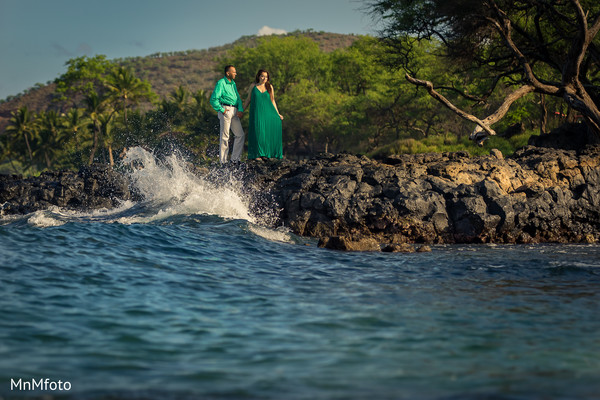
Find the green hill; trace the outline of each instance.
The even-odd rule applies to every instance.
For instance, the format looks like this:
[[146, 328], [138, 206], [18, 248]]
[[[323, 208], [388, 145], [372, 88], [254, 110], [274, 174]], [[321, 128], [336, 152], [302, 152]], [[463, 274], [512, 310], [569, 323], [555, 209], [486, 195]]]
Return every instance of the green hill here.
[[[180, 85], [192, 91], [203, 90], [211, 91], [216, 81], [221, 75], [221, 67], [216, 61], [236, 46], [243, 46], [252, 47], [256, 45], [257, 36], [244, 36], [232, 43], [207, 49], [155, 54], [143, 57], [136, 57], [114, 60], [126, 66], [132, 67], [138, 77], [148, 80], [151, 84], [153, 91], [163, 98]], [[24, 105], [28, 106], [30, 110], [37, 112], [53, 109], [60, 109], [61, 105], [52, 101], [55, 88], [53, 82], [46, 85], [38, 85], [18, 95], [9, 97], [0, 104], [0, 134], [4, 132], [12, 112]], [[306, 36], [315, 41], [323, 51], [327, 52], [350, 46], [359, 36], [323, 32], [305, 31], [298, 31], [287, 34], [291, 36]], [[238, 76], [238, 79], [252, 79], [252, 77], [244, 77]]]

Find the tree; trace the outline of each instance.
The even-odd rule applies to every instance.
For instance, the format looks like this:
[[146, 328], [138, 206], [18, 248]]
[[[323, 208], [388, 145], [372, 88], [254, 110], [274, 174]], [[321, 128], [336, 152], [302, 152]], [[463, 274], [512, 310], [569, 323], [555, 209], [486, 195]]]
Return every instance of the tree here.
[[[12, 147], [13, 144], [9, 135], [2, 135], [0, 138], [0, 161], [8, 160], [11, 166], [14, 173], [19, 175], [19, 170], [15, 164], [14, 158], [17, 153]], [[6, 173], [7, 170], [1, 167], [2, 173]]]
[[98, 121], [100, 126], [101, 134], [103, 140], [108, 152], [109, 158], [109, 163], [112, 168], [114, 165], [113, 146], [115, 145], [116, 139], [114, 133], [115, 122], [114, 119], [114, 114], [110, 113], [110, 114], [105, 113], [98, 116]]
[[349, 47], [344, 49], [338, 49], [331, 54], [332, 62], [332, 72], [331, 80], [335, 83], [339, 90], [350, 95], [357, 96], [362, 94], [366, 94], [366, 91], [373, 88], [376, 83], [382, 80], [389, 79], [388, 69], [377, 60], [382, 56], [380, 43], [373, 37], [365, 36], [358, 39]]
[[71, 59], [66, 62], [67, 70], [65, 73], [55, 80], [56, 88], [56, 93], [60, 95], [59, 99], [63, 101], [70, 100], [73, 102], [73, 106], [76, 107], [81, 99], [89, 95], [93, 92], [102, 94], [104, 90], [105, 79], [109, 72], [117, 65], [107, 60], [105, 55], [97, 55], [93, 57], [84, 56]]
[[30, 143], [30, 136], [33, 140], [37, 133], [37, 125], [35, 119], [32, 114], [26, 106], [22, 106], [15, 112], [11, 112], [10, 125], [6, 128], [6, 132], [18, 137], [23, 137], [27, 147], [30, 162], [33, 162], [33, 152]]
[[208, 154], [211, 146], [216, 148], [218, 144], [218, 121], [215, 121], [214, 115], [214, 111], [209, 101], [209, 97], [204, 90], [199, 90], [192, 95], [194, 100], [187, 106], [185, 128], [188, 133], [183, 139], [186, 146], [192, 150], [198, 159], [207, 160]]
[[190, 92], [186, 88], [181, 85], [179, 85], [176, 89], [171, 92], [170, 97], [177, 106], [179, 111], [183, 113], [188, 104], [190, 96]]
[[127, 124], [127, 109], [130, 103], [131, 102], [136, 103], [143, 98], [149, 99], [154, 97], [154, 94], [149, 83], [136, 77], [131, 69], [119, 66], [113, 69], [110, 73], [106, 82], [106, 86], [111, 94], [111, 97], [117, 102], [121, 102], [122, 106], [125, 126]]
[[85, 97], [86, 108], [86, 112], [91, 123], [90, 123], [93, 133], [93, 142], [88, 164], [91, 165], [94, 160], [95, 154], [98, 148], [101, 132], [101, 125], [100, 118], [105, 109], [105, 99], [101, 98], [96, 92], [92, 92]]
[[34, 153], [42, 163], [45, 163], [47, 169], [51, 170], [58, 155], [61, 151], [66, 137], [61, 130], [63, 124], [59, 115], [53, 110], [39, 113], [39, 130], [37, 147]]
[[63, 122], [63, 128], [68, 138], [68, 143], [74, 144], [76, 157], [81, 161], [80, 157], [81, 155], [81, 146], [86, 137], [89, 133], [88, 127], [91, 121], [85, 116], [85, 112], [83, 109], [75, 108], [68, 109], [68, 111]]
[[256, 47], [237, 46], [223, 58], [219, 60], [219, 66], [229, 64], [235, 65], [238, 73], [238, 86], [241, 96], [245, 98], [246, 89], [254, 80], [258, 69], [265, 69], [269, 71], [272, 83], [277, 91], [276, 97], [286, 92], [293, 84], [297, 83], [302, 79], [309, 79], [318, 86], [327, 85], [329, 80], [327, 74], [330, 70], [329, 58], [320, 51], [317, 43], [306, 37], [284, 36], [269, 36], [259, 39]]
[[[462, 117], [477, 125], [470, 138], [477, 140], [496, 133], [491, 126], [501, 120], [515, 101], [531, 93], [560, 98], [572, 108], [580, 113], [596, 140], [600, 139], [600, 46], [597, 33], [600, 29], [600, 3], [592, 0], [561, 0], [552, 2], [535, 0], [459, 0], [452, 2], [441, 0], [379, 0], [370, 3], [370, 10], [375, 15], [383, 17], [384, 26], [382, 37], [390, 47], [394, 60], [405, 67], [407, 80], [415, 85], [425, 87], [431, 96]], [[511, 88], [495, 111], [483, 118], [479, 118], [457, 106], [439, 91], [457, 91], [456, 87], [441, 87], [412, 73], [410, 66], [414, 41], [435, 38], [441, 43], [439, 56], [448, 60], [448, 65], [459, 67], [464, 76], [479, 79], [481, 84], [478, 93], [460, 92], [464, 97], [476, 103], [484, 102], [503, 85]]]
[[204, 90], [198, 90], [193, 96], [193, 97], [195, 101], [195, 111], [199, 113], [202, 113], [211, 109], [209, 98]]
[[288, 93], [280, 98], [280, 108], [286, 110], [286, 119], [288, 126], [287, 133], [288, 141], [293, 142], [296, 149], [308, 147], [312, 152], [315, 150], [328, 152], [339, 143], [343, 141], [349, 121], [343, 110], [349, 100], [350, 96], [339, 93], [332, 88], [325, 90], [321, 90], [310, 81], [304, 79], [290, 87]]

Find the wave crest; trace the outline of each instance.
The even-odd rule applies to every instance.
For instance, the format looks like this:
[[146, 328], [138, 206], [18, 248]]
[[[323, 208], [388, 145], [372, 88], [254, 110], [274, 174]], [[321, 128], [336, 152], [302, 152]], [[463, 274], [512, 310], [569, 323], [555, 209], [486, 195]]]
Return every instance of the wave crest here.
[[198, 176], [191, 172], [184, 160], [172, 153], [163, 160], [159, 160], [150, 152], [140, 147], [129, 149], [122, 162], [129, 167], [129, 175], [133, 188], [143, 199], [159, 209], [153, 218], [160, 219], [175, 215], [183, 214], [187, 215], [196, 214], [216, 215], [228, 219], [242, 219], [252, 223], [256, 223], [256, 218], [250, 214], [249, 199], [243, 193], [243, 183], [231, 173], [224, 173], [217, 182]]

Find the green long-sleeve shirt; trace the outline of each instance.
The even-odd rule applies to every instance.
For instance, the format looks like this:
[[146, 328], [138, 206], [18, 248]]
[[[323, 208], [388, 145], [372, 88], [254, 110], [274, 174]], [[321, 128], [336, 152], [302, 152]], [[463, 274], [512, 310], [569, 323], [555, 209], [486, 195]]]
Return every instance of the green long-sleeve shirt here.
[[231, 81], [226, 77], [224, 77], [218, 81], [210, 98], [210, 105], [218, 112], [225, 112], [224, 108], [221, 104], [227, 104], [236, 106], [238, 110], [243, 112], [243, 104], [235, 83], [232, 79]]

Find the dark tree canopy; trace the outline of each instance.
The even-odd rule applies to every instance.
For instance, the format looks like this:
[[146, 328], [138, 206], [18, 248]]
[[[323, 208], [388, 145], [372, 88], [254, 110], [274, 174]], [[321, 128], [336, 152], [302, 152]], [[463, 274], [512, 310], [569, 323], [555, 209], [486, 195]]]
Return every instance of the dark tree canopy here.
[[[395, 56], [394, 61], [407, 70], [407, 79], [416, 85], [425, 87], [432, 96], [463, 117], [478, 125], [472, 136], [495, 134], [491, 125], [500, 120], [514, 101], [532, 92], [561, 98], [573, 109], [578, 111], [596, 138], [600, 138], [600, 41], [598, 33], [600, 29], [600, 3], [596, 0], [455, 0], [384, 0], [371, 2], [369, 7], [373, 14], [382, 18], [384, 28], [381, 33]], [[434, 83], [436, 77], [416, 77], [410, 66], [412, 40], [433, 39], [440, 41], [444, 57], [449, 57], [454, 65], [458, 65], [467, 70], [477, 68], [480, 72], [477, 77], [487, 76], [487, 86], [480, 94], [479, 101], [493, 92], [500, 81], [515, 88], [493, 114], [480, 119], [456, 107], [437, 91]]]

